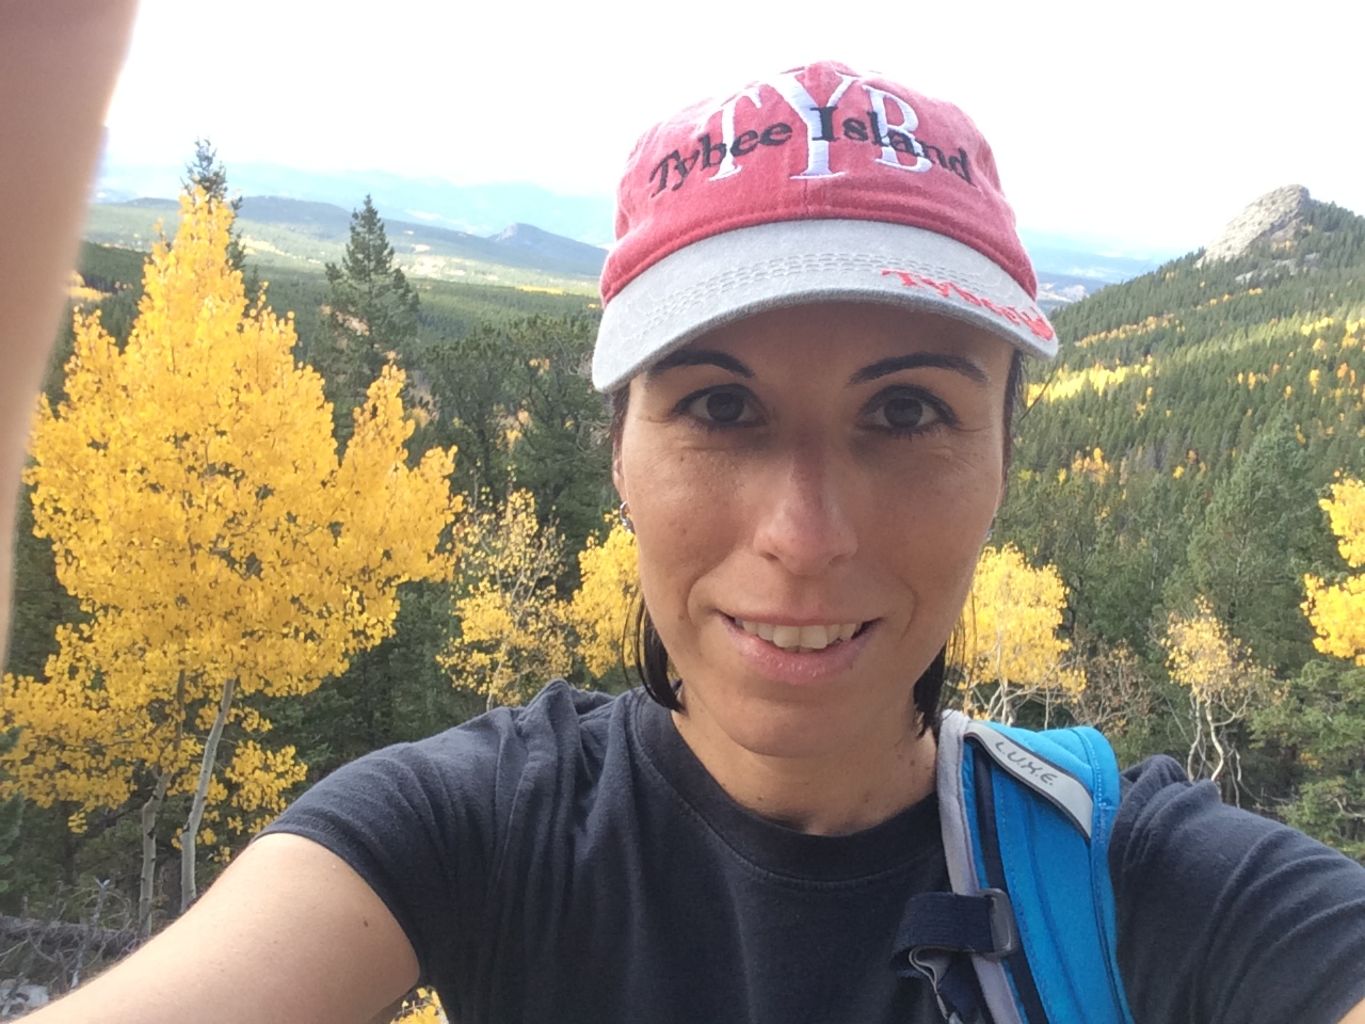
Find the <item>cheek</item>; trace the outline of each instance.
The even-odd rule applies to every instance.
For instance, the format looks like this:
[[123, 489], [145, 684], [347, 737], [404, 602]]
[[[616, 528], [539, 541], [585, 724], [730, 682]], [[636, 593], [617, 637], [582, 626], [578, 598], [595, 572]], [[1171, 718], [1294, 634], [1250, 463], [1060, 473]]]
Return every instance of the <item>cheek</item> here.
[[733, 493], [725, 482], [729, 476], [707, 459], [705, 473], [699, 470], [697, 457], [686, 451], [655, 452], [642, 445], [627, 449], [622, 462], [623, 477], [627, 484], [639, 555], [639, 573], [643, 596], [660, 631], [667, 633], [669, 622], [686, 618], [687, 600], [692, 584], [732, 548], [736, 535]]
[[918, 614], [931, 615], [946, 621], [955, 619], [967, 594], [980, 552], [995, 513], [1000, 492], [1000, 470], [988, 459], [946, 457], [921, 464], [915, 471], [902, 474], [876, 515], [879, 525], [877, 546], [907, 588], [917, 595]]
[[948, 538], [982, 538], [994, 517], [1001, 492], [1001, 473], [997, 464], [987, 456], [977, 457], [948, 457], [940, 459], [908, 476], [903, 504], [913, 516], [933, 524], [933, 531]]

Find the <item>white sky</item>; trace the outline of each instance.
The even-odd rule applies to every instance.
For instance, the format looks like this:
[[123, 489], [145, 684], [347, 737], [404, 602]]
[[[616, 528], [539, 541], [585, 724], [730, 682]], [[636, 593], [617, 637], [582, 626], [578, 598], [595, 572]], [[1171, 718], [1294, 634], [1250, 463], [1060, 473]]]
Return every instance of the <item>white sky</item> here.
[[519, 180], [574, 194], [610, 194], [633, 139], [653, 118], [769, 73], [819, 58], [835, 59], [957, 102], [975, 119], [993, 145], [1006, 190], [1024, 227], [1110, 241], [1114, 246], [1180, 252], [1205, 244], [1250, 200], [1280, 184], [1305, 184], [1314, 195], [1365, 214], [1365, 136], [1359, 50], [1365, 31], [1365, 5], [1353, 0], [1298, 0], [1293, 4], [1191, 0], [1082, 0], [775, 3], [770, 0], [619, 0], [582, 4], [536, 0], [447, 0], [441, 3], [278, 0], [236, 0], [232, 4], [142, 0], [133, 45], [109, 113], [109, 153], [115, 161], [181, 168], [197, 136], [210, 137], [226, 164], [265, 161], [310, 169], [379, 170], [464, 183]]

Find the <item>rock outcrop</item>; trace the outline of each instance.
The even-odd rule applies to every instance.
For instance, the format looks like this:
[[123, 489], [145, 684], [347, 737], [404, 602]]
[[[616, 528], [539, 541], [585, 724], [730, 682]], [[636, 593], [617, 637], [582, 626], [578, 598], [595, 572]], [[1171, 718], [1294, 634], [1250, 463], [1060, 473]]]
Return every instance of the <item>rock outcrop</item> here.
[[1292, 243], [1298, 236], [1310, 198], [1308, 190], [1302, 186], [1291, 185], [1275, 189], [1253, 202], [1225, 228], [1221, 236], [1207, 247], [1197, 265], [1229, 260], [1245, 254], [1255, 243], [1265, 242], [1272, 246], [1284, 243]]

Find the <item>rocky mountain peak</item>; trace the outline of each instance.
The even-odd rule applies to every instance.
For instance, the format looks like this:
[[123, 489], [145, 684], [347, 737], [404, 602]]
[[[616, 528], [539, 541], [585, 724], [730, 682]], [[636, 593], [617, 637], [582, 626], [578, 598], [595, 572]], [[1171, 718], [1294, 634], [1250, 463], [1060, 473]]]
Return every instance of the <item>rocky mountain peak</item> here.
[[1264, 242], [1274, 245], [1294, 241], [1303, 223], [1307, 208], [1311, 200], [1307, 189], [1299, 185], [1289, 185], [1272, 190], [1253, 202], [1228, 224], [1218, 239], [1208, 246], [1198, 265], [1233, 259], [1246, 253], [1255, 243]]
[[532, 225], [521, 223], [512, 223], [492, 237], [497, 241], [504, 242], [518, 242], [534, 244], [538, 240], [548, 236], [548, 233]]

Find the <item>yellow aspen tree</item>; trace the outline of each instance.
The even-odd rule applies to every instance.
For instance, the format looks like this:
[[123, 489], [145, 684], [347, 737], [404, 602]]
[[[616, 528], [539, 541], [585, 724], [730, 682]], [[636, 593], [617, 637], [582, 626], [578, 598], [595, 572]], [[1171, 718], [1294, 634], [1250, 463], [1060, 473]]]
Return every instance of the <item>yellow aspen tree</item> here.
[[580, 584], [568, 603], [567, 618], [577, 637], [576, 654], [590, 674], [599, 679], [622, 664], [627, 629], [632, 608], [638, 600], [638, 555], [634, 536], [617, 520], [602, 542], [590, 536], [586, 548], [579, 554]]
[[487, 709], [500, 704], [519, 704], [537, 692], [552, 678], [568, 673], [573, 662], [564, 605], [554, 590], [563, 568], [563, 541], [554, 527], [538, 522], [535, 499], [528, 490], [512, 490], [504, 504], [487, 505], [464, 516], [458, 532], [462, 581], [452, 609], [457, 631], [436, 660], [449, 674], [453, 684], [484, 696]]
[[1269, 690], [1270, 674], [1253, 662], [1243, 645], [1230, 634], [1202, 595], [1196, 598], [1192, 613], [1170, 613], [1161, 642], [1167, 656], [1167, 667], [1173, 681], [1188, 690], [1193, 731], [1187, 759], [1187, 773], [1193, 778], [1207, 770], [1209, 778], [1218, 782], [1229, 762], [1238, 763], [1237, 752], [1230, 739], [1230, 729], [1248, 715], [1258, 696]]
[[960, 643], [957, 670], [961, 672], [966, 710], [997, 721], [1012, 723], [1019, 703], [1031, 699], [1063, 699], [1084, 689], [1084, 675], [1067, 663], [1071, 644], [1059, 634], [1068, 593], [1055, 566], [1031, 567], [1017, 549], [1008, 544], [1000, 548], [988, 546], [982, 550], [958, 632]]
[[[1349, 575], [1339, 583], [1331, 584], [1316, 576], [1305, 576], [1307, 598], [1302, 607], [1316, 633], [1314, 646], [1324, 654], [1353, 660], [1356, 665], [1365, 666], [1365, 571]], [[1348, 479], [1332, 486], [1330, 497], [1319, 502], [1327, 513], [1342, 557], [1351, 569], [1365, 570], [1365, 480]]]
[[[190, 795], [188, 818], [180, 831], [182, 908], [194, 899], [196, 840], [213, 794], [233, 803], [229, 821], [243, 828], [279, 807], [282, 791], [303, 775], [291, 749], [268, 751], [253, 739], [270, 728], [259, 707], [264, 699], [305, 694], [346, 667], [349, 657], [392, 633], [401, 583], [450, 578], [454, 553], [443, 539], [460, 507], [448, 484], [455, 452], [434, 449], [410, 466], [406, 444], [413, 428], [400, 399], [404, 375], [386, 366], [355, 413], [353, 438], [339, 458], [320, 375], [295, 361], [293, 316], [277, 317], [259, 296], [251, 306], [228, 256], [232, 210], [197, 189], [181, 199], [181, 220], [174, 242], [157, 244], [145, 267], [143, 297], [126, 346], [119, 347], [94, 316], [76, 315], [74, 352], [66, 367], [65, 396], [55, 408], [42, 401], [30, 445], [35, 533], [51, 539], [59, 581], [78, 600], [86, 621], [61, 628], [43, 679], [5, 677], [0, 728], [19, 728], [18, 743], [4, 755], [5, 787], [38, 802], [69, 801], [83, 813], [143, 798], [143, 922], [149, 922], [155, 820], [167, 795]], [[221, 770], [218, 748], [230, 723], [246, 736]]]

